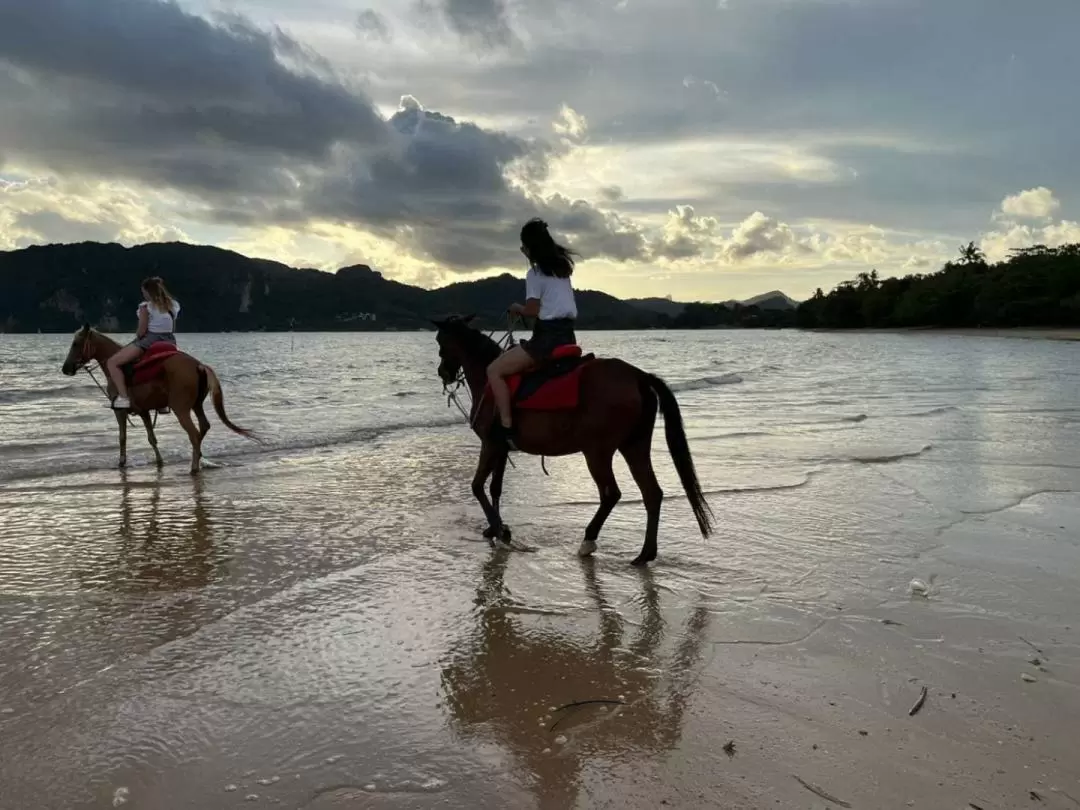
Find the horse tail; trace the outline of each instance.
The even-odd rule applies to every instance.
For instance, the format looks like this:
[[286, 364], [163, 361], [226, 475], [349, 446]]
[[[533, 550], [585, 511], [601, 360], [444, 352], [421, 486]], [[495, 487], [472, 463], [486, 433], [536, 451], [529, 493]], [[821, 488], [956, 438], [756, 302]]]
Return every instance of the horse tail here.
[[643, 372], [639, 372], [646, 387], [655, 394], [659, 402], [660, 410], [664, 418], [666, 442], [679, 478], [697, 521], [703, 537], [709, 537], [713, 530], [712, 520], [714, 516], [699, 483], [684, 428], [680, 408], [674, 394], [664, 381], [654, 375]]
[[251, 431], [237, 426], [230, 420], [225, 411], [222, 387], [216, 374], [210, 366], [201, 363], [199, 367], [200, 377], [206, 378], [214, 410], [223, 424], [234, 432], [253, 441], [261, 443], [261, 439]]

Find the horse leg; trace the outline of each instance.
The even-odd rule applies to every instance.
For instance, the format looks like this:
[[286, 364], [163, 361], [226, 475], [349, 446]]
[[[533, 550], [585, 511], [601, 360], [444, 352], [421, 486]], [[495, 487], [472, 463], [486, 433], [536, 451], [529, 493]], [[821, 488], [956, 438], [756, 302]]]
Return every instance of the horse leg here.
[[501, 453], [505, 457], [505, 449], [498, 449], [492, 442], [486, 441], [482, 445], [480, 455], [472, 483], [472, 493], [480, 504], [489, 522], [489, 529], [483, 533], [489, 538], [501, 537], [502, 533], [501, 519], [496, 508], [488, 500], [484, 487], [488, 477], [498, 465], [498, 458]]
[[651, 430], [644, 436], [636, 439], [630, 444], [620, 449], [641, 492], [647, 513], [647, 523], [645, 540], [639, 556], [632, 561], [632, 565], [641, 566], [655, 560], [657, 555], [657, 542], [659, 522], [663, 493], [656, 478], [651, 461]]
[[[492, 507], [498, 518], [498, 522], [501, 528], [501, 535], [499, 539], [504, 543], [509, 544], [512, 538], [510, 528], [502, 523], [500, 511], [500, 501], [503, 488], [503, 480], [508, 458], [507, 452], [503, 448], [496, 457], [490, 485], [490, 492]], [[490, 527], [483, 532], [485, 537], [492, 539], [496, 537], [494, 529]]]
[[159, 468], [163, 466], [164, 462], [159, 450], [157, 441], [149, 413], [144, 411], [140, 414], [146, 430], [148, 440], [155, 454], [156, 464]]
[[114, 414], [117, 420], [119, 435], [119, 458], [118, 467], [123, 468], [126, 466], [127, 414], [123, 411], [115, 410]]
[[201, 461], [201, 447], [202, 435], [192, 419], [191, 412], [187, 408], [172, 406], [177, 419], [188, 434], [192, 447], [191, 474], [196, 474], [200, 471]]
[[581, 557], [589, 557], [596, 551], [596, 541], [605, 521], [621, 498], [621, 493], [612, 469], [613, 453], [606, 450], [586, 451], [585, 456], [588, 468], [598, 488], [600, 499], [600, 505], [595, 515], [586, 528], [584, 538], [577, 553]]
[[203, 402], [199, 401], [192, 407], [198, 421], [200, 432], [200, 437], [204, 438], [211, 428], [211, 424], [206, 415], [204, 409]]

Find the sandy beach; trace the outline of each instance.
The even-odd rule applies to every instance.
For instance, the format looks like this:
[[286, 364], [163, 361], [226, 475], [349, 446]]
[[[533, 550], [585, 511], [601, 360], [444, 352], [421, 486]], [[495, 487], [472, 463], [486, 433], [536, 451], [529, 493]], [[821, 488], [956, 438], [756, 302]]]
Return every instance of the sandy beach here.
[[[590, 561], [573, 554], [597, 501], [582, 459], [537, 459], [518, 456], [508, 475], [503, 511], [524, 551], [491, 550], [469, 490], [477, 445], [433, 384], [431, 336], [337, 336], [333, 356], [356, 358], [313, 409], [290, 408], [310, 386], [296, 369], [325, 377], [314, 336], [296, 337], [297, 355], [281, 367], [289, 337], [237, 336], [193, 348], [216, 360], [234, 420], [272, 433], [271, 446], [254, 451], [214, 426], [204, 475], [188, 477], [178, 428], [162, 420], [159, 435], [169, 463], [160, 473], [147, 463], [148, 449], [132, 440], [132, 469], [116, 471], [114, 439], [88, 388], [63, 389], [36, 369], [49, 365], [49, 343], [24, 346], [26, 400], [4, 402], [8, 431], [0, 493], [0, 775], [4, 810], [110, 808], [784, 808], [1076, 808], [1080, 793], [1074, 729], [1080, 724], [1080, 478], [1077, 466], [1080, 381], [1068, 345], [868, 335], [857, 347], [845, 336], [786, 333], [711, 335], [597, 333], [583, 337], [590, 347], [662, 370], [678, 391], [698, 470], [717, 518], [717, 535], [701, 539], [658, 434], [653, 460], [665, 492], [658, 561], [644, 572], [627, 565], [640, 546], [645, 512], [621, 459], [615, 469], [624, 493]], [[35, 435], [42, 397], [52, 397], [54, 423]]]

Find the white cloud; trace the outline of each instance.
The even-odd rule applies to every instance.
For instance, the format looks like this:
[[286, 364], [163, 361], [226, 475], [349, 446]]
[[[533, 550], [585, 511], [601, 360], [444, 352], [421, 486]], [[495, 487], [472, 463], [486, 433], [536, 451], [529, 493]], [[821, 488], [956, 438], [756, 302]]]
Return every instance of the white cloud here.
[[1051, 190], [1041, 186], [1006, 197], [1001, 204], [1001, 211], [1006, 215], [1022, 219], [1041, 219], [1050, 217], [1060, 209], [1060, 203]]

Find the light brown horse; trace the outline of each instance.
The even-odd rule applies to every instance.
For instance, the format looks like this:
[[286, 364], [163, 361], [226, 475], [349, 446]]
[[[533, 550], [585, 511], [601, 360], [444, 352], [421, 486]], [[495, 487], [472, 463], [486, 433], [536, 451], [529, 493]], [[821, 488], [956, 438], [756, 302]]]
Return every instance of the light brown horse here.
[[[224, 425], [237, 434], [257, 442], [261, 441], [253, 432], [232, 424], [225, 412], [221, 385], [213, 369], [185, 353], [177, 352], [162, 361], [154, 378], [135, 386], [128, 376], [131, 409], [114, 410], [118, 425], [120, 450], [119, 467], [126, 466], [127, 414], [134, 413], [142, 418], [158, 466], [165, 464], [159, 451], [150, 413], [169, 408], [188, 434], [192, 447], [191, 474], [197, 474], [201, 467], [201, 443], [211, 426], [203, 408], [203, 402], [209, 392], [216, 413]], [[62, 368], [64, 375], [72, 376], [93, 360], [104, 369], [109, 358], [122, 347], [87, 324], [76, 332]], [[107, 381], [108, 396], [112, 399], [118, 394], [112, 381]], [[193, 411], [198, 421], [197, 427], [192, 419]]]
[[[515, 443], [523, 453], [553, 457], [582, 453], [599, 491], [600, 507], [586, 529], [578, 554], [584, 558], [593, 554], [603, 524], [622, 496], [612, 468], [614, 453], [621, 452], [642, 494], [647, 514], [646, 536], [640, 553], [631, 564], [641, 566], [656, 559], [659, 518], [663, 495], [651, 464], [651, 443], [658, 407], [664, 418], [667, 444], [682, 485], [704, 538], [712, 533], [712, 512], [699, 485], [675, 395], [662, 380], [617, 358], [593, 359], [581, 370], [579, 404], [575, 409], [555, 410], [514, 409]], [[502, 351], [498, 343], [469, 325], [472, 315], [435, 321], [440, 360], [438, 373], [445, 386], [457, 382], [462, 373], [472, 395], [471, 425], [483, 442], [472, 489], [490, 524], [484, 535], [508, 543], [511, 533], [503, 523], [498, 509], [507, 459], [507, 447], [489, 437], [495, 407], [491, 395], [484, 396], [488, 366]], [[483, 488], [491, 475], [490, 502]]]

